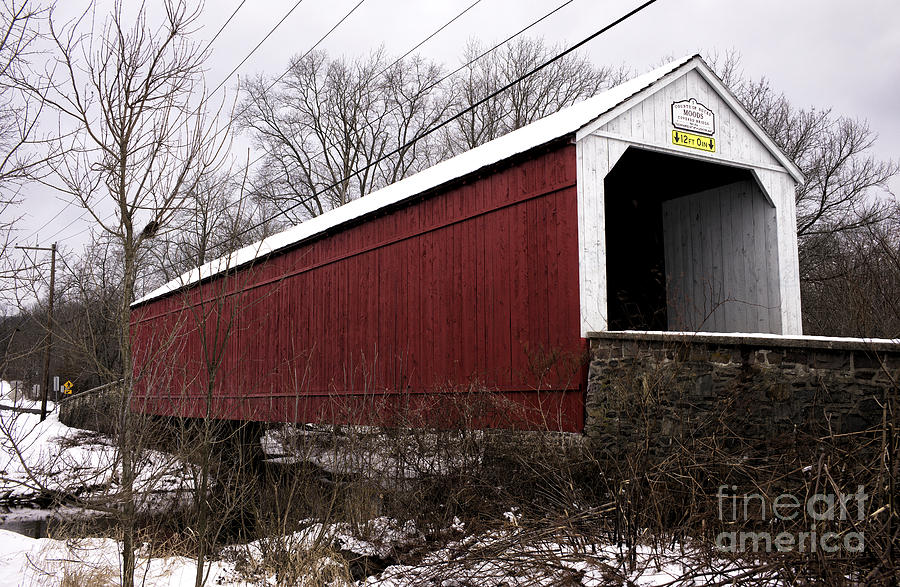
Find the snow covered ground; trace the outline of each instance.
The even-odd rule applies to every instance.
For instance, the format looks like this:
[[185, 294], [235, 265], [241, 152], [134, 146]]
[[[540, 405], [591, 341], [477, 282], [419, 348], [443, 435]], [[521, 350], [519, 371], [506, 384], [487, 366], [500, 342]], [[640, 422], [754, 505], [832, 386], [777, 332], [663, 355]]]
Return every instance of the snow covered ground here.
[[[615, 545], [588, 542], [528, 523], [514, 507], [504, 517], [502, 525], [489, 531], [467, 532], [464, 522], [455, 519], [444, 532], [445, 538], [432, 546], [411, 522], [376, 517], [362, 528], [344, 523], [327, 524], [310, 519], [303, 531], [228, 547], [208, 568], [207, 585], [273, 585], [285, 580], [284, 558], [273, 560], [273, 552], [289, 558], [297, 575], [286, 584], [382, 586], [447, 585], [591, 585], [624, 584], [647, 585], [680, 584], [679, 578], [694, 572], [694, 585], [720, 580], [740, 572], [726, 561], [714, 561], [709, 575], [696, 577], [696, 569], [711, 567], [709, 561], [698, 560], [676, 548], [662, 553], [639, 547], [632, 565], [626, 565], [622, 550]], [[105, 436], [64, 426], [53, 411], [43, 423], [34, 413], [0, 410], [0, 499], [22, 502], [48, 492], [73, 493], [97, 497], [116, 493], [115, 448]], [[113, 585], [118, 584], [120, 544], [112, 538], [37, 539], [0, 529], [0, 587], [8, 585]], [[140, 548], [138, 576], [145, 586], [171, 586], [194, 585], [195, 561], [145, 544]], [[148, 450], [138, 483], [148, 493], [184, 488], [189, 481], [182, 464], [170, 455]], [[59, 510], [57, 515], [84, 515], [76, 510]], [[20, 399], [18, 407], [31, 409], [36, 406]]]
[[[83, 497], [116, 493], [116, 474], [115, 476], [117, 452], [108, 437], [97, 433], [68, 427], [60, 423], [52, 401], [48, 405], [49, 413], [42, 423], [37, 413], [0, 409], [0, 503], [27, 502], [41, 496], [70, 494]], [[184, 465], [172, 456], [161, 452], [147, 450], [138, 464], [137, 488], [149, 497], [153, 492], [184, 490], [190, 478], [184, 474]], [[19, 398], [14, 407], [26, 410], [39, 410], [40, 403]], [[0, 402], [8, 406], [11, 402]]]
[[[49, 539], [35, 539], [0, 529], [0, 587], [36, 585], [61, 585], [66, 578], [73, 585], [94, 585], [98, 587], [117, 584], [119, 577], [119, 544], [116, 540], [101, 538], [89, 538], [65, 541]], [[171, 586], [194, 585], [195, 563], [183, 557], [148, 557], [148, 551], [144, 549], [140, 558], [140, 567], [137, 574], [149, 586]], [[213, 562], [207, 584], [241, 584], [219, 582], [228, 572], [227, 565]]]
[[[740, 574], [740, 570], [724, 562], [705, 573], [697, 573], [707, 563], [675, 550], [660, 553], [644, 548], [638, 549], [634, 568], [628, 569], [622, 562], [624, 553], [612, 545], [574, 545], [547, 539], [524, 540], [512, 529], [475, 536], [466, 536], [426, 555], [416, 565], [392, 565], [367, 578], [354, 580], [345, 560], [334, 547], [373, 557], [388, 557], [391, 545], [381, 542], [375, 543], [354, 537], [339, 525], [326, 528], [314, 523], [304, 532], [231, 547], [225, 558], [210, 563], [206, 585], [279, 585], [273, 566], [265, 560], [265, 552], [271, 552], [275, 541], [290, 549], [300, 565], [301, 574], [288, 584], [309, 585], [404, 587], [424, 585], [468, 585], [491, 586], [534, 585], [576, 585], [593, 586], [621, 584], [646, 586], [663, 585], [699, 585], [723, 581]], [[77, 577], [90, 585], [115, 585], [119, 575], [118, 543], [113, 539], [91, 538], [76, 540], [33, 539], [0, 529], [0, 587], [19, 585], [59, 585], [64, 579]], [[195, 561], [184, 557], [155, 554], [145, 546], [140, 552], [138, 575], [147, 586], [185, 586], [194, 584]], [[415, 536], [397, 532], [398, 540], [407, 541]], [[332, 548], [321, 548], [323, 536], [333, 543]], [[391, 520], [375, 519], [374, 524], [393, 524]]]

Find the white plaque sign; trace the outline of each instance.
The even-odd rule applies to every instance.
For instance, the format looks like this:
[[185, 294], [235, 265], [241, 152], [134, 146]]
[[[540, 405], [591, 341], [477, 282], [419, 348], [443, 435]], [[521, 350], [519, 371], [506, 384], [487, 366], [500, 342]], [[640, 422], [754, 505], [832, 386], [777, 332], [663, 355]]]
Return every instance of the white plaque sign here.
[[672, 112], [672, 120], [673, 126], [679, 129], [691, 131], [711, 135], [715, 134], [715, 124], [714, 113], [709, 108], [698, 102], [693, 97], [688, 100], [673, 102], [671, 106]]

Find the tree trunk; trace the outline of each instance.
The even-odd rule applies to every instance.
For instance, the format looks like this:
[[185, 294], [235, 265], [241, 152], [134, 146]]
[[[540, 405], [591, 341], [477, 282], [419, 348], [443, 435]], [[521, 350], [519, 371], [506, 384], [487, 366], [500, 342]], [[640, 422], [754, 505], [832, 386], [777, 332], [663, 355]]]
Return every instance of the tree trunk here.
[[126, 238], [124, 244], [124, 268], [122, 300], [119, 319], [122, 374], [122, 401], [120, 409], [119, 447], [122, 464], [120, 484], [121, 498], [121, 508], [120, 512], [123, 536], [122, 541], [122, 587], [134, 587], [135, 557], [135, 515], [134, 484], [135, 476], [134, 465], [137, 437], [134, 430], [130, 410], [130, 402], [133, 391], [133, 371], [132, 350], [130, 334], [130, 303], [133, 296], [136, 269], [135, 262], [135, 248], [132, 238]]

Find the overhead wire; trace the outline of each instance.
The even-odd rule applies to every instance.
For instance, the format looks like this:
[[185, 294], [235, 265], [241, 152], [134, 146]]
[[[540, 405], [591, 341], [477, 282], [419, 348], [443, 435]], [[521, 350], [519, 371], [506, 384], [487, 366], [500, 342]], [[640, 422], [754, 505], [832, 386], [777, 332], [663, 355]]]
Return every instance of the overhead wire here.
[[[240, 236], [258, 228], [296, 208], [304, 202], [377, 165], [383, 161], [442, 128], [518, 83], [555, 62], [656, 2], [658, 0], [648, 0], [576, 44], [564, 50], [552, 58], [449, 118], [425, 131], [404, 144], [362, 168], [356, 170], [340, 180], [318, 191], [310, 196], [247, 228], [236, 234]], [[423, 92], [444, 81], [544, 20], [575, 1], [567, 0], [549, 12], [448, 74], [430, 86], [426, 87]], [[396, 63], [426, 42], [481, 1], [479, 0], [465, 8], [462, 12], [446, 23], [411, 50], [404, 54]], [[289, 69], [276, 79], [267, 87], [270, 89], [287, 74]], [[252, 165], [265, 158], [265, 153], [246, 166]], [[349, 13], [325, 35], [326, 36], [348, 17]], [[362, 0], [349, 12], [351, 13], [362, 4]], [[323, 36], [307, 54], [325, 38]], [[390, 113], [385, 111], [378, 120]], [[368, 121], [367, 126], [375, 123]]]
[[[221, 34], [228, 26], [248, 0], [241, 0], [226, 20], [218, 29], [212, 38], [207, 42], [205, 47], [202, 49], [201, 54], [209, 50]], [[51, 219], [46, 222], [39, 228], [31, 233], [25, 240], [29, 240], [37, 235], [54, 221], [67, 209], [74, 204], [74, 200], [69, 200]], [[52, 240], [75, 222], [71, 222], [53, 234], [48, 240]], [[85, 210], [76, 220], [81, 220], [88, 214]], [[68, 239], [76, 235], [74, 235], [65, 238]], [[106, 219], [112, 218], [112, 216], [108, 216]]]
[[[435, 30], [383, 70], [378, 75], [380, 76], [398, 63], [414, 51], [419, 48], [484, 0], [477, 0], [469, 5]], [[305, 58], [310, 54], [323, 42], [350, 16], [356, 11], [365, 0], [361, 0], [356, 4], [302, 55], [293, 61], [300, 61]], [[467, 64], [460, 67], [424, 89], [426, 91], [441, 83], [463, 68], [473, 63], [501, 45], [503, 41], [489, 50], [483, 53]], [[575, 0], [568, 0], [539, 19], [508, 38], [508, 40], [520, 34], [545, 19], [565, 6], [573, 2]], [[266, 86], [264, 92], [268, 92], [290, 73], [291, 68], [289, 67]], [[266, 153], [262, 153], [252, 161], [244, 165], [240, 173], [246, 172], [251, 167], [265, 158]], [[402, 107], [402, 104], [398, 104], [388, 111], [384, 113], [374, 122], [369, 121], [365, 124], [368, 127], [376, 123], [398, 108]], [[64, 241], [89, 231], [92, 227], [88, 227], [63, 239]], [[236, 118], [241, 116], [249, 109], [250, 105], [246, 105], [233, 116]], [[229, 207], [227, 205], [217, 212], [222, 213]], [[106, 220], [111, 219], [115, 214], [115, 212], [104, 219]], [[239, 69], [240, 65], [233, 69], [231, 75]], [[87, 212], [84, 212], [79, 219], [83, 219]], [[221, 87], [221, 83], [213, 92]], [[69, 225], [63, 228], [64, 231]], [[314, 156], [320, 155], [320, 152]]]
[[[198, 107], [198, 110], [208, 100], [210, 96], [223, 87], [226, 81], [237, 72], [240, 68], [261, 46], [304, 0], [298, 0], [288, 12], [250, 52], [210, 93]], [[304, 57], [310, 53], [326, 39], [351, 15], [366, 1], [360, 0], [304, 54]], [[290, 71], [289, 68], [267, 87], [267, 92]], [[92, 227], [89, 226], [78, 232], [66, 237], [61, 240], [67, 240], [90, 230]], [[116, 216], [115, 212], [103, 219], [108, 220]], [[246, 111], [246, 107], [236, 115], [236, 117], [241, 115]], [[86, 210], [77, 220], [83, 219], [87, 213]], [[73, 223], [71, 223], [61, 230], [64, 230]], [[263, 157], [259, 157], [254, 163]], [[63, 231], [58, 231], [55, 235]]]
[[[438, 86], [458, 73], [495, 51], [500, 47], [528, 31], [575, 1], [576, 0], [566, 0], [548, 12], [518, 30], [432, 83], [422, 88], [420, 92], [426, 92]], [[386, 117], [404, 106], [408, 102], [399, 102], [373, 120], [364, 121], [362, 129], [370, 128], [381, 121]], [[418, 48], [464, 14], [482, 0], [470, 5], [419, 43], [413, 49]], [[262, 153], [244, 167], [240, 173], [246, 172], [249, 167], [254, 165], [266, 157], [268, 153]], [[412, 51], [411, 49], [378, 74], [380, 75], [398, 63], [404, 57], [409, 55]], [[290, 71], [288, 70], [267, 86], [265, 92], [270, 90]], [[283, 171], [270, 178], [274, 181], [284, 177], [288, 177], [289, 171]], [[311, 159], [322, 155], [327, 151], [323, 150], [312, 155]], [[332, 185], [321, 190], [309, 198], [315, 197], [327, 189], [331, 189]], [[326, 145], [332, 148], [337, 147], [333, 142]], [[283, 215], [281, 210], [274, 218]], [[247, 230], [248, 231], [257, 228], [259, 224]], [[246, 112], [247, 106], [239, 114]], [[224, 212], [226, 207], [219, 212]]]
[[445, 29], [468, 12], [473, 8], [482, 2], [482, 0], [476, 0], [465, 8], [451, 19], [434, 31], [424, 39], [408, 50], [393, 62], [378, 73], [375, 77], [379, 77], [388, 71]]
[[365, 166], [352, 172], [346, 176], [300, 201], [282, 210], [277, 214], [259, 222], [238, 233], [237, 237], [256, 229], [299, 206], [305, 202], [377, 165], [388, 158], [408, 148], [416, 142], [444, 127], [498, 95], [578, 49], [596, 38], [657, 2], [659, 0], [647, 0], [640, 5], [589, 35], [577, 43], [561, 51], [556, 55], [505, 85], [445, 120], [423, 132], [407, 142]]
[[[262, 45], [266, 40], [273, 35], [304, 0], [297, 0], [287, 13], [273, 26], [261, 41], [257, 43], [254, 47], [239, 63], [210, 93], [205, 96], [195, 110], [197, 112], [208, 102], [212, 95], [216, 93]], [[205, 53], [218, 38], [225, 29], [233, 20], [242, 7], [246, 4], [246, 0], [242, 0], [228, 18], [219, 28], [212, 38], [203, 49], [201, 53]], [[75, 222], [70, 223], [54, 233], [48, 240], [52, 240]], [[67, 240], [86, 232], [92, 227], [86, 229], [65, 237], [60, 240]], [[30, 239], [46, 227], [49, 222], [27, 237]], [[84, 219], [89, 211], [84, 211], [75, 221]], [[112, 219], [116, 213], [112, 213], [104, 218], [104, 220]], [[75, 201], [69, 201], [64, 208], [71, 206]], [[184, 120], [179, 126], [179, 128], [185, 124]], [[54, 219], [60, 214], [58, 212]], [[352, 9], [356, 9], [358, 5]]]
[[231, 71], [215, 88], [210, 94], [211, 95], [220, 89], [234, 73], [236, 73], [250, 58], [271, 36], [299, 6], [304, 0], [298, 0], [291, 8], [266, 35]]

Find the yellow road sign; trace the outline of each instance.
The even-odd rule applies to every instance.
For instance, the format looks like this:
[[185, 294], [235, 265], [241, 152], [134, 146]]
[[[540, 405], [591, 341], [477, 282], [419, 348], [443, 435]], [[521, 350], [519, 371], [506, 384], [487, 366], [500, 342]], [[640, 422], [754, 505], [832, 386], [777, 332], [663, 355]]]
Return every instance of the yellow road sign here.
[[677, 130], [672, 130], [672, 144], [711, 152], [715, 152], [715, 139], [712, 137], [697, 135]]
[[63, 386], [63, 393], [66, 394], [70, 394], [72, 393], [73, 385], [71, 381], [67, 380]]

